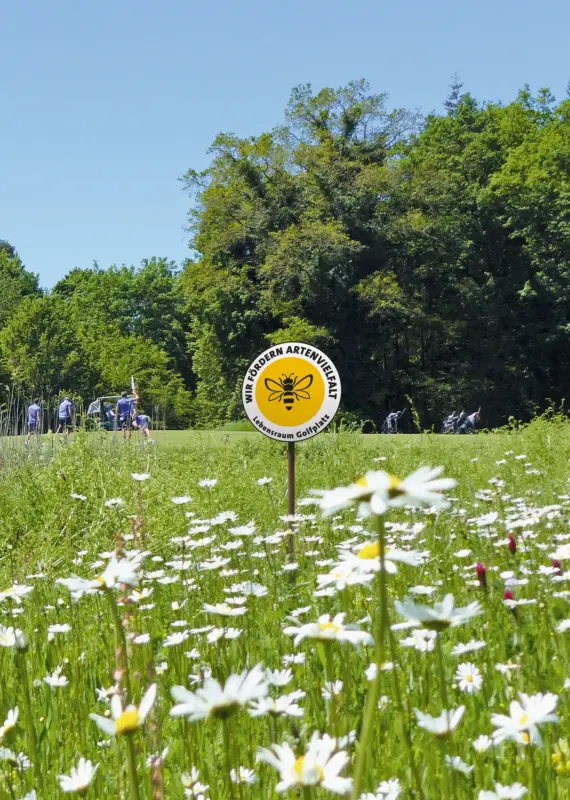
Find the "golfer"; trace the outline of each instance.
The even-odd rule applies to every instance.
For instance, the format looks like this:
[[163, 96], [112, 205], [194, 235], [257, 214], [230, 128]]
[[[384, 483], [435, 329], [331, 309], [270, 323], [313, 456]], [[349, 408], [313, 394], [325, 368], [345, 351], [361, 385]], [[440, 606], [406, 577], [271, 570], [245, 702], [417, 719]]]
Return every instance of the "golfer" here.
[[135, 426], [141, 431], [146, 439], [148, 439], [150, 435], [150, 430], [151, 422], [150, 417], [141, 410], [135, 417], [134, 422]]
[[56, 433], [60, 433], [64, 432], [67, 439], [69, 431], [72, 426], [74, 411], [74, 407], [70, 398], [66, 396], [59, 406], [58, 413], [59, 424]]
[[126, 440], [127, 436], [127, 429], [129, 439], [131, 438], [132, 432], [132, 425], [134, 410], [135, 398], [127, 396], [127, 392], [122, 392], [121, 397], [117, 404], [117, 412], [119, 427], [123, 432], [123, 439]]
[[42, 410], [39, 404], [39, 400], [35, 399], [32, 404], [28, 408], [27, 412], [28, 418], [28, 429], [27, 442], [29, 443], [32, 435], [37, 434], [41, 422]]

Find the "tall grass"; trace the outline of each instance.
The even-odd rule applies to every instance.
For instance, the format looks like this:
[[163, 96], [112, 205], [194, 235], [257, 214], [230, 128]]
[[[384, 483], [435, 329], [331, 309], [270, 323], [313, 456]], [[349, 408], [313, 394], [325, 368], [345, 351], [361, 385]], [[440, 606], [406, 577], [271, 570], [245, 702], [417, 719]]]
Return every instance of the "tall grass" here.
[[[288, 742], [298, 756], [316, 731], [338, 737], [337, 747], [349, 755], [343, 776], [352, 777], [362, 756], [359, 743], [376, 647], [304, 640], [297, 648], [282, 628], [339, 612], [366, 632], [377, 633], [378, 596], [372, 583], [318, 592], [318, 576], [327, 574], [339, 557], [338, 545], [358, 547], [378, 536], [353, 508], [325, 520], [306, 507], [296, 520], [286, 519], [286, 447], [257, 436], [220, 444], [170, 448], [125, 443], [116, 438], [82, 433], [68, 443], [45, 437], [7, 459], [0, 477], [0, 586], [25, 585], [34, 589], [18, 603], [9, 595], [0, 600], [1, 625], [24, 631], [29, 648], [0, 647], [0, 724], [16, 705], [20, 721], [0, 742], [0, 764], [0, 797], [20, 798], [35, 788], [40, 799], [60, 796], [59, 774], [68, 774], [80, 755], [100, 765], [88, 791], [94, 797], [180, 798], [190, 796], [239, 799], [272, 797], [278, 777], [274, 768], [256, 762], [257, 748]], [[569, 656], [567, 634], [557, 628], [569, 616], [564, 563], [553, 569], [551, 554], [567, 541], [570, 498], [568, 490], [570, 426], [562, 417], [538, 420], [518, 431], [468, 437], [379, 437], [368, 441], [356, 434], [325, 434], [297, 448], [298, 494], [347, 484], [373, 468], [404, 476], [421, 464], [440, 465], [458, 481], [450, 510], [435, 514], [404, 509], [385, 516], [387, 545], [430, 552], [422, 567], [400, 566], [395, 575], [386, 575], [387, 611], [391, 625], [402, 622], [393, 605], [416, 587], [416, 601], [431, 604], [452, 592], [460, 606], [479, 600], [484, 612], [462, 626], [442, 632], [435, 647], [426, 653], [402, 643], [410, 630], [386, 630], [382, 673], [367, 751], [364, 789], [375, 794], [380, 782], [398, 779], [402, 797], [478, 797], [479, 792], [519, 781], [535, 798], [569, 798], [570, 757], [567, 750]], [[293, 675], [288, 685], [268, 688], [271, 697], [296, 692], [303, 716], [250, 715], [251, 708], [233, 708], [225, 720], [213, 714], [199, 723], [171, 717], [174, 685], [196, 691], [210, 675], [220, 681], [258, 664], [272, 670], [291, 668]], [[475, 738], [492, 734], [491, 713], [505, 713], [519, 693], [554, 692], [560, 722], [541, 725], [542, 747], [507, 742], [480, 753], [472, 746]], [[56, 579], [77, 575], [93, 578], [103, 572], [112, 553], [144, 553], [136, 594], [127, 586], [88, 595], [75, 602]], [[144, 724], [135, 733], [109, 738], [88, 715], [109, 715], [110, 687], [126, 702], [137, 703], [154, 682], [158, 697]], [[419, 726], [414, 708], [434, 716], [463, 704], [467, 710], [450, 737], [440, 740]], [[472, 694], [459, 689], [455, 671], [462, 662], [473, 662], [482, 675], [482, 688]], [[202, 607], [229, 600], [247, 612], [235, 617], [216, 616]], [[241, 767], [252, 770], [256, 783], [233, 783], [229, 773]], [[452, 655], [452, 648], [473, 639], [486, 646], [462, 656]], [[466, 775], [447, 766], [446, 757], [460, 757], [471, 770]], [[237, 585], [252, 581], [268, 589], [257, 597]], [[299, 787], [305, 797], [327, 796], [325, 788]], [[189, 776], [194, 766], [209, 790], [199, 790]], [[504, 604], [505, 589], [517, 600], [536, 601], [526, 605]], [[53, 688], [44, 679], [63, 675], [68, 683]], [[33, 762], [27, 770], [13, 760], [21, 752]], [[477, 562], [485, 564], [486, 590], [478, 580]], [[229, 531], [252, 521], [256, 533]], [[293, 530], [295, 562], [291, 564], [288, 530]], [[212, 489], [198, 486], [202, 479], [217, 479]], [[70, 625], [68, 632], [49, 631], [52, 625]], [[175, 505], [172, 499], [187, 495], [193, 500]], [[119, 497], [125, 504], [104, 505]]]

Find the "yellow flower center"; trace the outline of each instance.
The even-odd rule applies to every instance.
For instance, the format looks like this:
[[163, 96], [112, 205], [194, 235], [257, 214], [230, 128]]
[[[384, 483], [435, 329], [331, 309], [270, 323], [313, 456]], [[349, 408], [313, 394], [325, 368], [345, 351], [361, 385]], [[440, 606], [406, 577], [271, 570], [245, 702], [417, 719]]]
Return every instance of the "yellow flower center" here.
[[301, 778], [302, 778], [303, 767], [305, 758], [305, 756], [299, 756], [296, 760], [294, 766], [294, 770], [300, 779]]
[[134, 732], [140, 724], [140, 717], [138, 709], [134, 708], [135, 709], [125, 710], [115, 722], [117, 735], [120, 735]]
[[95, 582], [99, 584], [100, 586], [105, 587], [106, 585], [106, 583], [103, 577], [101, 576], [99, 576], [95, 578]]
[[320, 623], [319, 627], [321, 631], [331, 630], [337, 632], [341, 630], [341, 627], [334, 623], [330, 621], [326, 623]]
[[[390, 499], [395, 498], [398, 494], [402, 494], [404, 492], [401, 488], [402, 481], [394, 475], [388, 474], [388, 483], [387, 492]], [[370, 488], [366, 476], [364, 476], [357, 481], [356, 485], [363, 488]], [[370, 496], [371, 497], [373, 493], [371, 489]], [[370, 499], [365, 497], [361, 499]]]
[[389, 474], [389, 481], [388, 494], [390, 498], [394, 498], [400, 493], [402, 492], [401, 488], [401, 480], [395, 476]]
[[[302, 783], [303, 781], [303, 771], [305, 756], [299, 756], [296, 760], [293, 769]], [[325, 776], [323, 771], [321, 767], [315, 765], [315, 770], [317, 774], [319, 782], [323, 781]]]
[[465, 677], [467, 678], [465, 678], [468, 683], [472, 683], [473, 681], [473, 676], [470, 674]]
[[519, 724], [521, 726], [525, 726], [528, 724], [529, 718], [527, 713], [525, 713], [520, 717]]
[[380, 546], [378, 542], [375, 542], [364, 545], [358, 552], [357, 554], [357, 558], [369, 560], [379, 557], [380, 553]]
[[522, 735], [523, 740], [525, 744], [529, 744], [530, 742], [530, 737], [528, 733], [526, 732], [525, 731]]

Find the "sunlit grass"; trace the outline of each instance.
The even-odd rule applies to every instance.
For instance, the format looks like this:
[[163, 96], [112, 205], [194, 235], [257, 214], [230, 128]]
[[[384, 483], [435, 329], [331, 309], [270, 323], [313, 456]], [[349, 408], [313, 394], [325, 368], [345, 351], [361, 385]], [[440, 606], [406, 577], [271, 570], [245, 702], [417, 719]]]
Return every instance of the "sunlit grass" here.
[[[115, 437], [78, 436], [67, 444], [47, 439], [6, 458], [0, 486], [1, 587], [26, 586], [0, 596], [4, 643], [9, 645], [19, 628], [29, 644], [0, 647], [0, 726], [17, 706], [18, 720], [0, 739], [0, 796], [20, 799], [35, 788], [39, 799], [61, 796], [59, 775], [71, 776], [81, 756], [99, 765], [93, 777], [85, 766], [74, 786], [89, 778], [92, 797], [269, 798], [282, 777], [272, 765], [255, 760], [259, 749], [285, 744], [292, 751], [308, 797], [326, 796], [319, 770], [330, 778], [329, 788], [345, 791], [357, 768], [364, 711], [380, 650], [367, 640], [379, 630], [379, 597], [374, 581], [346, 585], [329, 577], [342, 552], [357, 551], [377, 539], [376, 526], [349, 509], [324, 520], [308, 505], [296, 521], [286, 520], [286, 448], [254, 434], [193, 434], [173, 443], [154, 434], [156, 445], [124, 444]], [[568, 425], [557, 419], [537, 422], [519, 433], [465, 437], [367, 437], [325, 434], [298, 448], [298, 495], [347, 484], [373, 469], [405, 477], [421, 464], [441, 465], [458, 482], [448, 511], [392, 509], [384, 516], [386, 544], [396, 550], [425, 552], [420, 567], [394, 561], [396, 569], [385, 574], [389, 623], [397, 628], [386, 632], [364, 778], [364, 789], [380, 797], [403, 797], [470, 797], [518, 782], [539, 798], [569, 797], [570, 754], [567, 747], [569, 654], [564, 622], [568, 616], [565, 544], [570, 541]], [[558, 722], [538, 723], [542, 744], [509, 741], [484, 749], [495, 729], [492, 714], [506, 715], [519, 694], [554, 693]], [[432, 605], [452, 593], [459, 608], [479, 601], [482, 611], [453, 628], [404, 628], [394, 601]], [[74, 602], [60, 578], [105, 576], [114, 553], [120, 559], [138, 553], [131, 578], [125, 572]], [[204, 687], [204, 719], [170, 715], [174, 707]], [[428, 719], [465, 707], [448, 738], [434, 737]], [[336, 750], [346, 754], [336, 777], [315, 734], [337, 737]], [[324, 631], [325, 639], [293, 635], [297, 623]], [[117, 736], [106, 733], [89, 714], [115, 720]], [[227, 686], [229, 676], [243, 673], [248, 688]], [[308, 771], [313, 756], [320, 760], [313, 786]], [[263, 670], [260, 684], [250, 674], [259, 664]], [[156, 699], [147, 710], [152, 685], [156, 684]], [[294, 562], [288, 550], [293, 529]]]

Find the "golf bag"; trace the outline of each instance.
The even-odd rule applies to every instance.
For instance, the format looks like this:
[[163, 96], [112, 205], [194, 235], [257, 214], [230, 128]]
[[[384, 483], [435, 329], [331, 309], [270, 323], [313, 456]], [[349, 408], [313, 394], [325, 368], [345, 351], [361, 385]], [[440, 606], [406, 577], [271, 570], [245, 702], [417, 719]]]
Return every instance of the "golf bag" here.
[[458, 423], [457, 434], [472, 434], [476, 433], [476, 425], [480, 420], [480, 408], [468, 416], [467, 415], [460, 425]]

